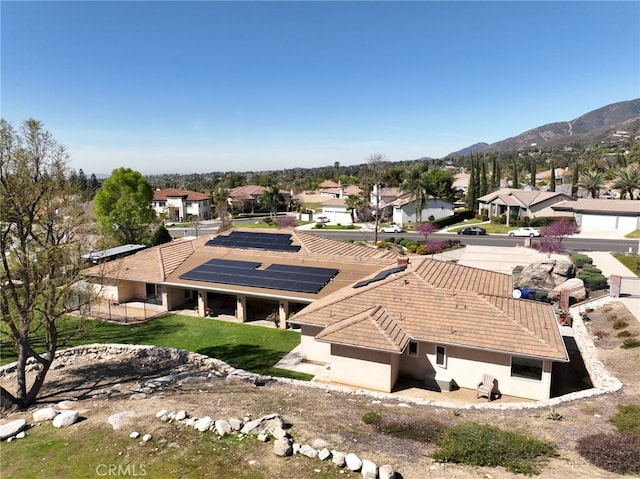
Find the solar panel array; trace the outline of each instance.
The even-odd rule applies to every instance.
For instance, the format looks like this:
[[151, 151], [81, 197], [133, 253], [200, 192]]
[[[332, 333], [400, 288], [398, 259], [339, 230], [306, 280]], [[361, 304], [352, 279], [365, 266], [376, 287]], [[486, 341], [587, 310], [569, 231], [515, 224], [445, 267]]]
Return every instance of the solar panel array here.
[[272, 289], [317, 294], [338, 273], [339, 269], [287, 265], [281, 264], [273, 264], [264, 269], [257, 269], [262, 264], [257, 262], [216, 259], [212, 259], [180, 276], [181, 279]]
[[213, 238], [206, 243], [207, 246], [219, 246], [233, 248], [266, 250], [275, 251], [297, 252], [302, 248], [298, 245], [292, 245], [291, 234], [278, 234], [258, 232], [237, 231], [233, 231], [228, 235], [220, 235]]
[[357, 283], [352, 287], [356, 288], [363, 287], [367, 285], [384, 279], [391, 275], [405, 270], [407, 268], [406, 264], [401, 266], [399, 266], [379, 272], [377, 275], [372, 278], [363, 280]]

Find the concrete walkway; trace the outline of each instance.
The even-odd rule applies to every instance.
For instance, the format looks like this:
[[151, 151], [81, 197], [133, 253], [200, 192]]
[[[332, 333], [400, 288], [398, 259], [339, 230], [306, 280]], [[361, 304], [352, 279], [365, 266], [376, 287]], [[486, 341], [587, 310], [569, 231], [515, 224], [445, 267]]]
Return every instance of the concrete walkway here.
[[602, 274], [608, 278], [613, 275], [618, 275], [622, 277], [621, 286], [621, 294], [619, 299], [636, 318], [640, 321], [640, 278], [623, 265], [611, 254], [607, 252], [595, 251], [590, 252], [585, 252], [585, 254], [593, 259], [594, 266], [602, 270]]

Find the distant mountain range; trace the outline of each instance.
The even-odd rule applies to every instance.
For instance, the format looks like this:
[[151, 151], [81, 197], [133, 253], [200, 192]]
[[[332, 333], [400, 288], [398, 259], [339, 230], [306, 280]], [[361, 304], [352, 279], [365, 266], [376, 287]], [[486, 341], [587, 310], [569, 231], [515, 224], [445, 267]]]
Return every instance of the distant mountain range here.
[[592, 146], [605, 141], [640, 135], [640, 98], [632, 100], [614, 103], [589, 112], [573, 120], [551, 123], [532, 129], [513, 137], [490, 144], [484, 143], [478, 143], [449, 154], [445, 158], [457, 158], [479, 153], [510, 152], [535, 148], [547, 149], [578, 145], [585, 147]]

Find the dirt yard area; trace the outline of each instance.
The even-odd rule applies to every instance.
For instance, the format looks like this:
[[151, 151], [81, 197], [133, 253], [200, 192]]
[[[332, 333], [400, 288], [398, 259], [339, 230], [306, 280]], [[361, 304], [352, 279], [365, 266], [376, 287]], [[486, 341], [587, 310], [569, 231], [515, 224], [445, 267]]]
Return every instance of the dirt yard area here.
[[[78, 356], [70, 363], [51, 371], [41, 401], [48, 404], [72, 398], [85, 420], [70, 428], [70, 433], [80, 433], [83, 429], [106, 424], [110, 414], [133, 409], [140, 414], [136, 428], [153, 431], [154, 435], [165, 434], [172, 425], [163, 423], [154, 416], [159, 409], [185, 410], [192, 416], [226, 419], [248, 415], [254, 418], [271, 413], [278, 413], [293, 426], [290, 431], [297, 443], [324, 444], [331, 449], [353, 452], [376, 463], [393, 465], [404, 479], [434, 478], [481, 479], [502, 479], [522, 477], [499, 468], [436, 464], [429, 458], [434, 446], [376, 433], [360, 419], [366, 412], [376, 411], [383, 415], [408, 418], [429, 416], [450, 425], [463, 421], [475, 421], [529, 434], [555, 442], [560, 453], [544, 466], [539, 478], [605, 479], [619, 476], [591, 466], [576, 453], [575, 446], [578, 438], [598, 432], [611, 432], [615, 430], [608, 420], [619, 404], [639, 403], [640, 394], [640, 348], [620, 349], [623, 339], [616, 335], [625, 328], [631, 337], [640, 338], [640, 324], [621, 303], [612, 303], [589, 313], [588, 329], [594, 339], [600, 358], [608, 370], [624, 384], [618, 392], [566, 402], [555, 408], [564, 418], [551, 421], [548, 408], [510, 410], [461, 408], [456, 410], [414, 404], [398, 399], [378, 399], [360, 394], [346, 393], [274, 381], [258, 386], [245, 381], [215, 379], [187, 381], [147, 394], [145, 398], [132, 399], [132, 395], [146, 379], [174, 374], [180, 378], [204, 376], [207, 371], [167, 361], [132, 360], [129, 356], [104, 361]], [[266, 452], [257, 462], [262, 471], [271, 471], [269, 477], [288, 478], [300, 477], [291, 462]], [[1, 421], [24, 417], [31, 421], [31, 413], [4, 414]], [[4, 378], [0, 384], [12, 388], [11, 378]], [[346, 472], [343, 477], [361, 477]], [[628, 323], [623, 329], [620, 321]]]

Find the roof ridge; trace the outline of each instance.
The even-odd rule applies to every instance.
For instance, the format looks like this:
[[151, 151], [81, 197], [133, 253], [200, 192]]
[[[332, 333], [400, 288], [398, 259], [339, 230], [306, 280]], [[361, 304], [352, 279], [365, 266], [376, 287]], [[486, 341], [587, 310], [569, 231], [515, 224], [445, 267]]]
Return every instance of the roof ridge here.
[[378, 305], [375, 312], [379, 313], [374, 318], [372, 314], [372, 317], [377, 328], [383, 335], [389, 343], [401, 349], [402, 345], [397, 343], [391, 336], [385, 328], [380, 323], [381, 313], [398, 327], [405, 337], [411, 337], [406, 331], [399, 320], [396, 319], [394, 315], [389, 312], [383, 305], [379, 304]]

